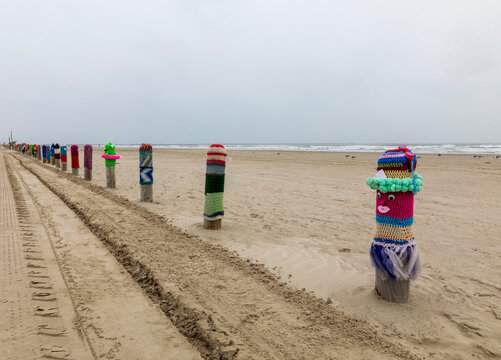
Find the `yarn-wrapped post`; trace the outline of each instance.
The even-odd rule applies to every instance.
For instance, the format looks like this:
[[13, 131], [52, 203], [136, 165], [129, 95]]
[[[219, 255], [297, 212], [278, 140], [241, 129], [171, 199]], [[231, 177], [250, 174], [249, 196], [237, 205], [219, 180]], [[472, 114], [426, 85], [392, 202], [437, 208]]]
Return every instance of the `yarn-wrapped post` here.
[[205, 188], [204, 221], [204, 228], [214, 230], [220, 229], [221, 227], [222, 218], [224, 215], [223, 199], [225, 176], [226, 157], [227, 153], [224, 145], [214, 144], [208, 148], [207, 157], [207, 162]]
[[42, 154], [41, 153], [42, 149], [40, 144], [37, 145], [37, 150], [38, 160], [42, 160], [41, 159]]
[[62, 171], [66, 171], [67, 169], [67, 147], [66, 145], [62, 145], [60, 149], [61, 165], [61, 169]]
[[54, 146], [54, 150], [55, 164], [56, 168], [60, 168], [60, 146], [57, 142]]
[[72, 174], [78, 176], [79, 174], [79, 153], [78, 146], [76, 145], [72, 145], [70, 149], [71, 151], [71, 160]]
[[55, 155], [54, 148], [55, 150], [55, 145], [56, 144], [52, 143], [50, 149], [50, 156], [51, 162], [50, 160], [51, 165], [55, 165]]
[[106, 184], [107, 188], [116, 188], [115, 168], [116, 160], [120, 159], [120, 155], [117, 155], [116, 152], [115, 145], [110, 142], [105, 145], [104, 150], [104, 154], [100, 155], [105, 159], [106, 175]]
[[139, 169], [140, 195], [140, 202], [153, 202], [153, 174], [152, 151], [152, 144], [142, 144], [139, 149]]
[[47, 161], [47, 145], [42, 145], [42, 155], [43, 161], [41, 162], [46, 163]]
[[92, 180], [92, 154], [93, 150], [91, 145], [87, 143], [84, 147], [84, 179], [87, 180]]
[[375, 279], [375, 291], [385, 300], [396, 303], [408, 303], [410, 291], [410, 280], [416, 278], [421, 269], [418, 246], [415, 242], [413, 230], [413, 211], [414, 197], [422, 187], [422, 177], [415, 172], [417, 161], [416, 155], [405, 146], [401, 144], [398, 149], [387, 151], [379, 157], [377, 165], [377, 177], [367, 178], [367, 183], [371, 188], [376, 190], [376, 232], [371, 247], [370, 253], [372, 262], [376, 270]]

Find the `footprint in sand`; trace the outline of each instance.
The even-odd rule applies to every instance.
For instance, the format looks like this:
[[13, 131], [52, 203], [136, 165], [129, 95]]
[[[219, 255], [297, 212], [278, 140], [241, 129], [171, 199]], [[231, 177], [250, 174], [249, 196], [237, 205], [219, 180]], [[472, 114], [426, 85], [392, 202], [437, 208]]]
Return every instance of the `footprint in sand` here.
[[58, 346], [54, 346], [49, 348], [41, 347], [40, 351], [42, 358], [53, 359], [69, 359], [70, 353], [71, 355], [70, 351], [64, 348]]

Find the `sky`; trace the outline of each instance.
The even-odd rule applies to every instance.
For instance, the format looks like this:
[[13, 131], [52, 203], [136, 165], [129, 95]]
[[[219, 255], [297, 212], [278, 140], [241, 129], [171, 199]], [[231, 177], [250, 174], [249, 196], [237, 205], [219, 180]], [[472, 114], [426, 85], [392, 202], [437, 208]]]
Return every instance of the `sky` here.
[[427, 0], [360, 1], [312, 0], [201, 0], [197, 1], [65, 0], [0, 0], [0, 142], [6, 141], [11, 129], [16, 140], [29, 142], [96, 143], [211, 143], [501, 143], [501, 1]]

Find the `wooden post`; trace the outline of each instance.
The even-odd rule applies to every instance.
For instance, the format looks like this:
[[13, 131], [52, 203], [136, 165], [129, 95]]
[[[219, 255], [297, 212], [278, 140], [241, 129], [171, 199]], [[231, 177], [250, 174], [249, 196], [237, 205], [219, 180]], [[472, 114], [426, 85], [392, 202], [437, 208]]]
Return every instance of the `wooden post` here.
[[395, 303], [407, 303], [409, 299], [410, 289], [410, 280], [401, 280], [383, 279], [376, 269], [375, 276], [375, 289], [377, 294], [387, 301]]
[[71, 148], [71, 160], [72, 174], [78, 176], [79, 174], [79, 153], [78, 146], [76, 145], [72, 145]]
[[116, 165], [108, 165], [110, 166], [105, 166], [106, 170], [106, 187], [108, 188], [112, 188], [112, 189], [116, 188], [115, 166]]
[[42, 151], [43, 163], [46, 163], [47, 161], [47, 147], [46, 145], [42, 145]]
[[100, 155], [105, 159], [106, 175], [106, 184], [107, 188], [116, 188], [115, 168], [116, 160], [121, 158], [119, 154], [118, 156], [116, 153], [115, 145], [110, 142], [105, 145], [104, 150], [104, 154]]
[[223, 145], [214, 144], [209, 147], [207, 154], [207, 164], [205, 188], [204, 221], [204, 228], [207, 229], [216, 230], [221, 228], [221, 222], [224, 215], [223, 199], [225, 175], [225, 169], [227, 152]]
[[89, 181], [92, 180], [92, 150], [93, 152], [92, 145], [88, 144], [84, 146], [84, 179]]
[[142, 144], [139, 150], [139, 170], [140, 174], [139, 178], [140, 186], [140, 202], [153, 202], [153, 175], [152, 152], [152, 148], [151, 144]]
[[50, 150], [51, 161], [51, 165], [55, 165], [55, 155], [54, 150], [55, 146], [56, 145], [52, 144]]
[[61, 169], [62, 171], [66, 171], [67, 169], [67, 147], [66, 145], [62, 145], [60, 149], [61, 165]]
[[55, 164], [56, 168], [60, 168], [60, 146], [57, 142], [54, 146], [54, 152]]

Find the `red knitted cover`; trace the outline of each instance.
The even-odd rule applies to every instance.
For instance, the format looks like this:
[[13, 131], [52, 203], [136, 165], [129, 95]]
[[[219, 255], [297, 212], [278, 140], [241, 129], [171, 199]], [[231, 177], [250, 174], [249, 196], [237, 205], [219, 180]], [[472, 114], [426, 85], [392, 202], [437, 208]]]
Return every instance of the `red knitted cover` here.
[[74, 170], [75, 169], [79, 168], [79, 157], [78, 146], [76, 145], [72, 145], [71, 148], [71, 166]]
[[411, 192], [394, 192], [382, 193], [379, 191], [377, 191], [376, 209], [376, 213], [379, 215], [401, 219], [405, 219], [413, 217], [413, 210], [414, 194]]

